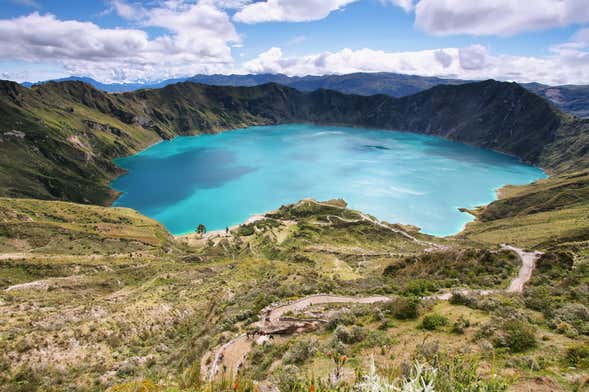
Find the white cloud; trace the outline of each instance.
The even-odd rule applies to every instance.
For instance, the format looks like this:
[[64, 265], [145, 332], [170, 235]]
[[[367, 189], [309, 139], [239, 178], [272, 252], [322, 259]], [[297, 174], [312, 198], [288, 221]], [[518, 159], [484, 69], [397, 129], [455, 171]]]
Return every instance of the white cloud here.
[[437, 61], [445, 68], [447, 68], [452, 64], [453, 58], [450, 54], [447, 53], [442, 49], [438, 50], [434, 53], [434, 54], [436, 61]]
[[417, 26], [429, 33], [440, 35], [459, 34], [508, 36], [527, 31], [535, 31], [581, 23], [589, 22], [589, 5], [586, 0], [536, 0], [532, 1], [510, 0], [420, 0], [415, 7], [415, 22]]
[[145, 25], [161, 27], [170, 32], [151, 39], [145, 31], [138, 29], [104, 29], [93, 23], [70, 20], [61, 20], [50, 14], [44, 15], [35, 12], [30, 15], [7, 20], [0, 20], [0, 57], [4, 60], [22, 60], [32, 62], [58, 62], [71, 74], [91, 76], [103, 81], [123, 81], [160, 79], [213, 71], [219, 72], [233, 64], [230, 45], [241, 41], [227, 14], [219, 9], [210, 1], [201, 1], [195, 4], [187, 5], [180, 1], [167, 1], [164, 6], [146, 10], [118, 0], [112, 3], [118, 13]]
[[144, 8], [133, 6], [128, 4], [122, 0], [112, 0], [111, 4], [114, 11], [119, 15], [127, 19], [138, 19], [144, 16], [145, 12]]
[[409, 12], [413, 10], [414, 6], [414, 0], [381, 0], [382, 3], [385, 4], [389, 3], [400, 7], [406, 11], [407, 12]]
[[304, 75], [341, 74], [357, 72], [389, 72], [474, 80], [493, 78], [500, 80], [513, 80], [521, 82], [529, 82], [536, 81], [549, 84], [588, 83], [589, 79], [589, 57], [584, 51], [566, 56], [557, 55], [545, 57], [532, 57], [497, 55], [491, 54], [485, 46], [477, 45], [461, 48], [449, 48], [409, 52], [387, 52], [369, 49], [352, 50], [347, 48], [337, 52], [326, 52], [300, 57], [285, 57], [281, 49], [274, 47], [263, 53], [254, 59], [243, 64], [241, 72], [261, 73], [266, 72], [294, 75]]
[[487, 63], [488, 52], [486, 47], [479, 45], [472, 45], [472, 46], [460, 49], [458, 53], [459, 53], [459, 62], [462, 69], [467, 70], [479, 70], [484, 69]]
[[243, 23], [277, 22], [281, 21], [294, 22], [300, 22], [320, 20], [326, 17], [332, 12], [341, 9], [347, 5], [358, 0], [267, 0], [265, 1], [252, 3], [244, 7], [234, 15], [234, 20]]
[[239, 9], [252, 2], [254, 0], [214, 0], [214, 3], [219, 7], [225, 9]]

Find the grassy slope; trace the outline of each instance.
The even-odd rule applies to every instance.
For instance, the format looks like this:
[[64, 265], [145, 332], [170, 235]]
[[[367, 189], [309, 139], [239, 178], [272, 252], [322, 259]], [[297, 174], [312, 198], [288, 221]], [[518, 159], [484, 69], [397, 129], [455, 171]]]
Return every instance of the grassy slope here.
[[[527, 187], [509, 188], [503, 199], [479, 211], [479, 219], [456, 238], [443, 240], [412, 233], [423, 240], [441, 242], [454, 248], [433, 256], [423, 254], [423, 246], [368, 222], [343, 222], [327, 217], [333, 214], [352, 221], [359, 216], [350, 211], [304, 203], [282, 211], [278, 222], [257, 223], [254, 233], [216, 242], [194, 241], [195, 246], [172, 242], [162, 226], [129, 210], [30, 200], [0, 199], [0, 252], [26, 252], [24, 258], [0, 260], [1, 287], [42, 280], [29, 288], [0, 293], [0, 390], [33, 390], [41, 386], [62, 389], [102, 390], [106, 386], [135, 378], [167, 379], [173, 386], [194, 384], [198, 360], [203, 353], [242, 330], [266, 304], [317, 292], [330, 292], [350, 295], [431, 293], [440, 288], [461, 286], [500, 287], [515, 272], [512, 258], [465, 250], [472, 246], [493, 249], [502, 242], [571, 254], [575, 273], [559, 273], [559, 290], [548, 297], [559, 297], [559, 306], [574, 304], [587, 289], [587, 271], [582, 262], [587, 256], [587, 171], [572, 175], [560, 175]], [[585, 163], [584, 126], [546, 110], [530, 111], [528, 106], [547, 105], [512, 85], [487, 83], [451, 91], [440, 88], [401, 102], [385, 97], [349, 97], [324, 90], [306, 95], [277, 86], [219, 89], [189, 84], [130, 94], [106, 95], [77, 83], [49, 84], [25, 94], [3, 85], [1, 129], [25, 131], [26, 137], [2, 135], [0, 177], [8, 194], [96, 202], [113, 198], [105, 182], [118, 172], [109, 160], [175, 134], [227, 129], [236, 126], [306, 120], [371, 125], [436, 133], [453, 130], [442, 136], [494, 148], [501, 134], [493, 134], [494, 113], [506, 111], [500, 104], [482, 112], [485, 102], [522, 104], [501, 122], [501, 131], [512, 135], [500, 147], [513, 152], [554, 137], [548, 148], [530, 151], [527, 157], [562, 171]], [[583, 373], [569, 368], [565, 361], [566, 348], [575, 341], [587, 341], [582, 332], [573, 338], [558, 329], [554, 312], [539, 313], [537, 305], [544, 296], [526, 292], [526, 304], [516, 297], [494, 299], [494, 305], [477, 302], [469, 308], [446, 304], [422, 311], [445, 314], [453, 323], [459, 313], [475, 323], [462, 338], [451, 334], [449, 327], [434, 334], [445, 352], [456, 354], [466, 346], [483, 357], [482, 370], [492, 365], [484, 340], [499, 339], [486, 326], [513, 316], [533, 325], [546, 340], [525, 354], [513, 354], [498, 346], [494, 354], [503, 375], [515, 374], [526, 380], [547, 375], [567, 386]], [[383, 367], [391, 365], [387, 358], [411, 359], [419, 350], [416, 333], [425, 340], [431, 334], [416, 330], [420, 321], [395, 321], [382, 309], [385, 319], [375, 323], [378, 314], [367, 313], [353, 322], [375, 335], [379, 345], [388, 347], [378, 358]], [[376, 346], [363, 342], [343, 345], [346, 352], [361, 366]], [[296, 366], [315, 372], [325, 372], [325, 359], [311, 357]], [[321, 329], [316, 336], [325, 352], [334, 333]], [[264, 352], [262, 362], [274, 359], [279, 370], [285, 363]], [[536, 134], [527, 132], [539, 118], [543, 124]], [[476, 124], [488, 134], [466, 132]], [[262, 378], [272, 377], [271, 368], [259, 370]], [[543, 364], [532, 371], [524, 370], [530, 362]], [[451, 95], [458, 108], [443, 101]], [[553, 148], [571, 151], [562, 157]], [[382, 274], [391, 265], [397, 273]], [[533, 285], [543, 290], [543, 279]], [[259, 360], [248, 362], [253, 370]]]
[[[342, 203], [319, 205], [308, 201], [281, 209], [272, 219], [255, 223], [252, 230], [241, 228], [243, 235], [225, 239], [193, 241], [191, 246], [181, 243], [171, 244], [160, 225], [128, 210], [29, 200], [1, 199], [0, 217], [16, 229], [0, 232], [2, 251], [29, 249], [31, 244], [55, 237], [55, 227], [69, 231], [59, 240], [59, 248], [38, 249], [24, 259], [0, 260], [0, 283], [3, 287], [37, 281], [37, 286], [0, 292], [0, 390], [13, 391], [52, 388], [59, 390], [102, 390], [108, 386], [145, 378], [172, 386], [198, 386], [199, 358], [207, 351], [244, 330], [264, 306], [313, 293], [326, 292], [361, 296], [378, 294], [395, 295], [430, 294], [443, 287], [469, 286], [487, 288], [505, 286], [505, 278], [515, 275], [513, 254], [472, 250], [461, 240], [442, 240], [415, 233], [420, 239], [445, 244], [452, 249], [431, 255], [422, 254], [425, 247], [387, 229], [362, 220], [356, 212], [339, 208]], [[396, 320], [388, 307], [337, 307], [351, 316], [350, 322], [363, 330], [365, 338], [339, 346], [350, 358], [346, 373], [352, 375], [354, 366], [366, 367], [369, 354], [374, 353], [381, 369], [424, 355], [424, 342], [439, 342], [439, 353], [457, 354], [466, 349], [482, 357], [481, 370], [486, 375], [491, 363], [510, 382], [548, 376], [567, 385], [579, 374], [563, 364], [567, 348], [574, 340], [556, 333], [537, 311], [527, 309], [516, 296], [470, 307], [447, 304], [424, 305], [417, 320]], [[324, 354], [333, 347], [336, 332], [330, 327], [297, 338], [277, 341], [248, 359], [244, 377], [274, 380], [288, 363], [281, 359], [300, 355], [297, 341], [316, 341], [314, 354], [294, 360], [300, 376], [309, 373], [325, 377], [331, 366]], [[520, 314], [537, 329], [538, 347], [521, 355], [498, 348], [492, 356], [481, 334], [487, 324], [507, 315]], [[138, 244], [135, 252], [121, 254], [117, 246], [100, 248], [104, 253], [95, 255], [92, 248], [79, 247], [80, 243], [101, 243], [116, 239]], [[450, 324], [433, 333], [419, 328], [423, 315], [434, 312], [450, 318]], [[471, 323], [463, 335], [450, 332], [461, 315]], [[39, 224], [39, 230], [20, 230], [30, 219]], [[95, 220], [107, 217], [107, 230], [97, 230]], [[538, 370], [524, 370], [530, 360], [543, 364]], [[382, 273], [389, 266], [394, 265], [398, 273]], [[338, 313], [329, 310], [330, 320]]]
[[543, 249], [565, 245], [569, 243], [586, 243], [589, 238], [589, 171], [582, 171], [575, 173], [557, 176], [528, 185], [515, 187], [511, 186], [503, 190], [503, 197], [476, 212], [478, 221], [468, 224], [461, 236], [476, 241], [489, 244], [512, 243], [524, 247]]
[[515, 84], [487, 81], [457, 86], [440, 86], [400, 100], [382, 94], [369, 97], [343, 94], [327, 90], [304, 93], [274, 84], [251, 87], [218, 87], [187, 83], [171, 85], [161, 89], [145, 90], [121, 94], [106, 94], [80, 82], [49, 83], [29, 89], [10, 82], [0, 82], [0, 195], [11, 197], [30, 197], [107, 205], [116, 196], [107, 183], [121, 173], [112, 162], [113, 158], [133, 153], [158, 140], [171, 138], [179, 134], [194, 134], [219, 131], [252, 125], [300, 122], [353, 125], [412, 131], [440, 136], [517, 155], [525, 160], [558, 172], [588, 166], [585, 138], [589, 125], [585, 122], [568, 118], [542, 99]]
[[63, 202], [55, 202], [27, 199], [16, 199], [0, 198], [0, 247], [4, 253], [8, 253], [77, 254], [83, 255], [94, 254], [108, 254], [165, 248], [170, 245], [172, 238], [162, 225], [132, 210], [123, 208], [106, 208], [95, 206], [87, 206]]

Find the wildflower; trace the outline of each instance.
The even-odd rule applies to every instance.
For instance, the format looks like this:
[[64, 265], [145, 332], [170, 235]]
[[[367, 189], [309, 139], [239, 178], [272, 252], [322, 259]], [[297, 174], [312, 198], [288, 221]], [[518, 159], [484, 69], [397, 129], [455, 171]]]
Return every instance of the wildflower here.
[[311, 384], [310, 388], [310, 392], [315, 392], [315, 388], [314, 384]]
[[239, 386], [237, 382], [235, 382], [232, 387], [233, 390], [236, 391], [237, 391], [237, 390]]

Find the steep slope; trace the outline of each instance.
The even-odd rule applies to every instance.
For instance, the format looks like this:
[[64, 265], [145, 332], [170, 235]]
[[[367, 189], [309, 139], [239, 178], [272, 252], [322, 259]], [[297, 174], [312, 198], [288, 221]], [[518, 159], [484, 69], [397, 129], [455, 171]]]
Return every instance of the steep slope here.
[[486, 244], [512, 243], [523, 247], [536, 248], [564, 247], [571, 246], [576, 249], [586, 245], [589, 234], [589, 170], [559, 175], [524, 186], [508, 186], [501, 191], [502, 198], [474, 212], [477, 218], [475, 222], [469, 223], [459, 237], [464, 237], [474, 241]]
[[589, 118], [589, 86], [585, 85], [572, 85], [550, 86], [537, 83], [528, 83], [523, 85], [526, 88], [550, 101], [560, 109], [570, 114], [583, 118]]
[[107, 181], [122, 172], [110, 160], [115, 157], [136, 151], [158, 140], [158, 136], [130, 122], [126, 123], [120, 119], [128, 120], [122, 110], [118, 109], [112, 97], [81, 83], [53, 83], [29, 90], [10, 82], [2, 82], [0, 86], [0, 182], [3, 196], [12, 196], [67, 200], [91, 203], [101, 203], [112, 199], [115, 195], [107, 186]]
[[145, 252], [172, 247], [173, 238], [161, 224], [132, 210], [124, 208], [108, 208], [70, 203], [29, 199], [0, 198], [0, 247], [5, 257], [11, 253], [31, 256], [38, 254], [100, 255], [122, 253], [126, 255], [133, 251]]
[[416, 132], [439, 136], [516, 155], [527, 161], [555, 171], [560, 171], [589, 164], [584, 140], [588, 124], [568, 118], [543, 99], [513, 83], [487, 81], [456, 86], [439, 86], [415, 95], [398, 99], [385, 95], [365, 96], [344, 94], [328, 90], [321, 90], [305, 93], [292, 88], [271, 84], [252, 87], [223, 87], [203, 85], [186, 82], [155, 89], [118, 94], [107, 94], [81, 82], [48, 83], [28, 89], [11, 82], [0, 82], [0, 195], [65, 200], [88, 203], [108, 203], [116, 196], [107, 183], [121, 172], [110, 162], [113, 158], [133, 153], [159, 140], [204, 132], [214, 132], [253, 125], [305, 122], [372, 127]]
[[[98, 89], [109, 92], [127, 92], [150, 88], [160, 88], [173, 84], [187, 81], [218, 86], [255, 86], [270, 83], [276, 83], [295, 88], [301, 91], [313, 91], [320, 88], [328, 89], [350, 94], [369, 95], [384, 94], [396, 97], [408, 96], [428, 89], [438, 85], [455, 85], [469, 83], [473, 81], [391, 73], [386, 72], [370, 73], [355, 73], [339, 75], [320, 75], [294, 76], [290, 77], [283, 74], [259, 74], [227, 75], [219, 74], [207, 75], [201, 74], [190, 77], [171, 79], [150, 83], [102, 83], [91, 78], [83, 77], [74, 77], [52, 80], [52, 82], [75, 81], [81, 81], [89, 84]], [[551, 102], [562, 111], [581, 118], [589, 118], [589, 86], [583, 85], [570, 85], [550, 86], [539, 83], [525, 83], [521, 86], [539, 95]], [[45, 81], [36, 83], [25, 82], [21, 85], [28, 87], [49, 82]]]
[[540, 157], [546, 146], [555, 141], [556, 131], [564, 120], [563, 116], [544, 100], [515, 84], [487, 81], [459, 86], [437, 86], [425, 92], [401, 99], [401, 129], [430, 134], [512, 154], [517, 156], [528, 162], [548, 167], [553, 167], [547, 162], [540, 161]]

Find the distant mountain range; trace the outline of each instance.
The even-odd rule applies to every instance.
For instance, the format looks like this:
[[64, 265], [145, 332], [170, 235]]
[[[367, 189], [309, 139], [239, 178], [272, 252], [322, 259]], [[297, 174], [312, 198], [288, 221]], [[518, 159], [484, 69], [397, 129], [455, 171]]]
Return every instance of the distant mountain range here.
[[[81, 81], [91, 85], [98, 89], [108, 92], [127, 92], [150, 88], [160, 88], [168, 85], [186, 81], [219, 86], [243, 86], [250, 87], [270, 83], [275, 83], [305, 91], [313, 91], [321, 88], [328, 89], [350, 94], [368, 95], [383, 94], [399, 97], [410, 95], [423, 91], [437, 85], [446, 84], [462, 84], [469, 81], [453, 79], [447, 79], [390, 73], [355, 73], [343, 75], [335, 75], [292, 77], [282, 74], [268, 74], [224, 75], [220, 74], [206, 75], [196, 75], [192, 77], [169, 79], [154, 83], [105, 84], [88, 77], [70, 77], [61, 79], [51, 80], [56, 82], [69, 81]], [[35, 83], [25, 82], [23, 86], [28, 87], [49, 82], [43, 81]]]
[[[289, 76], [281, 74], [215, 75], [197, 75], [185, 78], [169, 79], [154, 83], [102, 83], [87, 77], [74, 77], [52, 80], [56, 82], [79, 81], [89, 84], [100, 90], [113, 93], [129, 92], [149, 88], [159, 88], [182, 82], [190, 82], [206, 84], [213, 86], [256, 86], [267, 83], [275, 83], [294, 88], [301, 91], [313, 91], [321, 88], [349, 94], [369, 95], [384, 94], [399, 98], [417, 93], [439, 85], [455, 85], [474, 82], [470, 80], [448, 79], [411, 75], [407, 75], [385, 72], [376, 73], [355, 73], [343, 75], [303, 76]], [[589, 118], [589, 86], [577, 85], [550, 86], [539, 83], [523, 83], [525, 88], [547, 99], [564, 112], [583, 118]], [[46, 82], [33, 83], [27, 82], [21, 85], [28, 87]]]
[[[186, 81], [218, 86], [254, 86], [269, 83], [276, 83], [303, 91], [313, 91], [319, 89], [329, 89], [348, 94], [370, 95], [384, 94], [396, 97], [408, 96], [428, 89], [438, 85], [455, 85], [473, 82], [468, 80], [450, 79], [391, 73], [354, 73], [342, 75], [333, 75], [292, 77], [282, 74], [268, 74], [224, 75], [220, 74], [210, 75], [196, 75], [192, 77], [171, 79], [153, 83], [140, 83], [106, 84], [87, 77], [70, 77], [51, 81], [81, 81], [107, 92], [129, 92], [142, 89], [161, 88], [168, 85]], [[527, 83], [521, 85], [529, 90], [549, 100], [559, 108], [568, 113], [583, 118], [589, 117], [589, 86], [583, 85], [573, 85], [551, 86], [538, 83]], [[29, 87], [47, 82], [31, 83], [26, 81], [22, 86]]]

